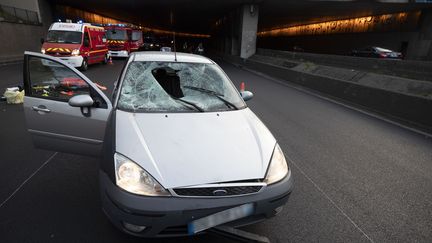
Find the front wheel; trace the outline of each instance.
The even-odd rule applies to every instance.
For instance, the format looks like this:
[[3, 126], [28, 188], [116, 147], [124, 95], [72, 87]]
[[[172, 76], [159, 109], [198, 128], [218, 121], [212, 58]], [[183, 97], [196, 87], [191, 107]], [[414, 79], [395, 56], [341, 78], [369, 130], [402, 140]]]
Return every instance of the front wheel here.
[[109, 60], [108, 55], [105, 55], [104, 58], [103, 62], [101, 63], [106, 64], [108, 63], [108, 58]]
[[83, 59], [82, 66], [81, 64], [80, 70], [82, 71], [86, 71], [88, 68], [88, 64], [87, 59]]

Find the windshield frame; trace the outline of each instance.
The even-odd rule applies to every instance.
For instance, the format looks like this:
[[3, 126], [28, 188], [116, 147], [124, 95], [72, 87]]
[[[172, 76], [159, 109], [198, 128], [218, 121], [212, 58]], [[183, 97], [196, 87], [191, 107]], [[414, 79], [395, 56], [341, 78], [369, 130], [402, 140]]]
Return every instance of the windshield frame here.
[[[169, 113], [173, 114], [177, 113], [181, 114], [184, 113], [188, 113], [192, 114], [197, 113], [216, 113], [236, 111], [242, 110], [248, 108], [247, 103], [243, 99], [239, 91], [228, 76], [220, 66], [214, 62], [208, 63], [200, 63], [205, 64], [213, 65], [220, 70], [220, 72], [224, 77], [229, 85], [233, 88], [235, 92], [238, 96], [242, 103], [242, 105], [236, 107], [239, 109], [230, 109], [218, 111], [212, 111], [198, 112], [191, 110], [161, 111], [143, 110], [139, 110], [127, 109], [118, 107], [118, 105], [124, 82], [127, 72], [131, 63], [135, 61], [134, 55], [130, 55], [125, 66], [123, 68], [113, 91], [113, 110], [120, 110], [125, 112], [134, 113], [164, 114]], [[168, 61], [171, 63], [188, 64], [192, 64], [196, 62], [180, 62]], [[165, 61], [159, 61], [155, 60], [149, 62], [167, 62]]]

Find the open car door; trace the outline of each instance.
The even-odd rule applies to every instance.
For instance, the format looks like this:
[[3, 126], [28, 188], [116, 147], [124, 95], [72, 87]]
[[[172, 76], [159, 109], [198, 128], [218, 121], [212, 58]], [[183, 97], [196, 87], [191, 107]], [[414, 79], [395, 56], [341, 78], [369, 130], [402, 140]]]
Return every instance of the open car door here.
[[24, 110], [28, 130], [31, 135], [34, 145], [39, 148], [63, 152], [95, 156], [100, 156], [106, 127], [112, 108], [111, 102], [97, 86], [75, 68], [55, 57], [32, 52], [24, 52], [24, 68], [23, 72], [25, 93]]

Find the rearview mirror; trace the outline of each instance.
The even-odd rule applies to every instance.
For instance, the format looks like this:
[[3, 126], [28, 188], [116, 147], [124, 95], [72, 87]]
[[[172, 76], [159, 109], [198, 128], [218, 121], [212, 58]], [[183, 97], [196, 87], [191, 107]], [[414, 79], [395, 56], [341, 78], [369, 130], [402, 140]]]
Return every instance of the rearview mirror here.
[[45, 41], [44, 38], [41, 38], [40, 40], [41, 44], [44, 44]]
[[75, 107], [89, 107], [93, 105], [94, 103], [94, 101], [89, 95], [85, 94], [83, 95], [77, 95], [70, 98], [68, 102], [70, 106]]
[[244, 101], [247, 101], [252, 99], [253, 97], [253, 93], [249, 91], [240, 91], [240, 94]]

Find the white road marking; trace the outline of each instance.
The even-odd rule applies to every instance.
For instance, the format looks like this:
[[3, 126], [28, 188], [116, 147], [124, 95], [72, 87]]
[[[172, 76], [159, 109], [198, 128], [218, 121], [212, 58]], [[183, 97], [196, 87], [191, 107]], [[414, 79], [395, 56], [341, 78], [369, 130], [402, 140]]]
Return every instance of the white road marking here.
[[[241, 66], [240, 67], [244, 70], [248, 71], [257, 75], [271, 80], [280, 84], [285, 85], [318, 97], [344, 106], [358, 111], [366, 114], [402, 127], [429, 137], [432, 135], [423, 132], [416, 129], [410, 128], [403, 125], [395, 122], [367, 112], [361, 110], [347, 105], [333, 100], [329, 98], [319, 95], [308, 90], [305, 90], [299, 87], [294, 86], [287, 83], [264, 74]], [[352, 218], [347, 215], [344, 210], [343, 210], [331, 199], [329, 195], [314, 182], [292, 159], [286, 156], [291, 163], [296, 167], [307, 180], [309, 180], [318, 191], [323, 194], [326, 199], [330, 201], [330, 202], [343, 216], [349, 220], [351, 224], [371, 242], [373, 243], [374, 241], [356, 224]], [[237, 67], [240, 65], [229, 62]]]
[[333, 205], [343, 216], [349, 220], [354, 227], [366, 237], [369, 241], [373, 243], [374, 242], [353, 220], [332, 200], [328, 194], [323, 191], [306, 173], [290, 158], [286, 155], [285, 155], [290, 162], [299, 170], [304, 177], [312, 183], [315, 188], [325, 196], [325, 198], [329, 200]]
[[0, 208], [8, 202], [23, 186], [35, 175], [47, 164], [59, 153], [57, 152], [56, 152], [48, 158], [39, 168], [30, 175], [27, 179], [23, 181], [19, 187], [7, 198], [0, 204]]

